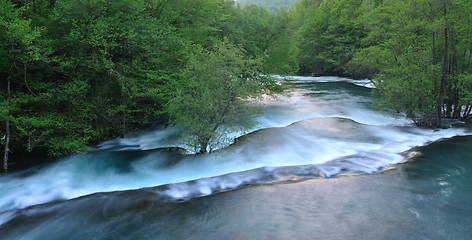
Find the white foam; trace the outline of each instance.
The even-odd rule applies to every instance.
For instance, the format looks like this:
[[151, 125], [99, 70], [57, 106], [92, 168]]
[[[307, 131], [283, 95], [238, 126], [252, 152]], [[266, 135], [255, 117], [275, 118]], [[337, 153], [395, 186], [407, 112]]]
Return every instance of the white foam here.
[[[241, 172], [263, 167], [268, 175], [280, 167], [299, 165], [316, 164], [326, 177], [335, 176], [346, 168], [371, 173], [402, 160], [403, 156], [399, 154], [415, 146], [420, 146], [439, 139], [468, 134], [464, 129], [455, 128], [436, 131], [416, 128], [408, 125], [410, 121], [368, 108], [369, 98], [351, 94], [346, 90], [329, 90], [327, 94], [316, 94], [319, 90], [314, 86], [307, 89], [293, 89], [290, 95], [264, 99], [262, 115], [256, 116], [260, 123], [253, 131], [260, 129], [273, 128], [253, 133], [231, 147], [207, 155], [190, 155], [169, 163], [170, 154], [159, 151], [142, 153], [132, 159], [123, 158], [126, 150], [145, 150], [178, 145], [178, 135], [173, 127], [161, 128], [120, 139], [116, 139], [102, 143], [97, 151], [89, 154], [68, 157], [31, 175], [12, 174], [0, 176], [0, 213], [4, 211], [57, 200], [73, 198], [91, 193], [132, 189], [170, 184], [166, 193], [175, 199], [207, 195], [223, 189], [232, 189], [255, 180], [258, 176]], [[317, 79], [299, 77], [299, 81], [348, 81], [340, 78], [325, 78]], [[238, 173], [215, 179], [211, 177], [230, 173]], [[315, 119], [297, 123], [293, 123], [311, 118]], [[199, 179], [198, 183], [185, 183]]]
[[283, 79], [295, 82], [302, 83], [317, 83], [338, 82], [345, 82], [368, 88], [375, 88], [375, 86], [370, 79], [361, 79], [357, 80], [348, 78], [329, 76], [318, 77], [302, 76], [287, 76], [285, 77], [277, 75], [273, 76], [278, 79]]

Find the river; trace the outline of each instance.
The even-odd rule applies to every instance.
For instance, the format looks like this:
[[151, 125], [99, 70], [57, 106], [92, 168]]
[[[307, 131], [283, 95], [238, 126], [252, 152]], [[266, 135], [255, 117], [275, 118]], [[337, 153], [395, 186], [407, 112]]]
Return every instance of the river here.
[[178, 132], [173, 127], [152, 129], [102, 143], [90, 149], [87, 154], [64, 157], [56, 162], [14, 173], [0, 175], [0, 239], [289, 239], [468, 239], [472, 232], [472, 151], [471, 127], [457, 123], [451, 128], [437, 131], [415, 127], [408, 119], [373, 108], [368, 81], [333, 77], [292, 77], [287, 92], [281, 96], [261, 100], [262, 112], [256, 116], [259, 124], [247, 134], [235, 134], [233, 138], [240, 137], [234, 144], [205, 155], [188, 154], [180, 149]]

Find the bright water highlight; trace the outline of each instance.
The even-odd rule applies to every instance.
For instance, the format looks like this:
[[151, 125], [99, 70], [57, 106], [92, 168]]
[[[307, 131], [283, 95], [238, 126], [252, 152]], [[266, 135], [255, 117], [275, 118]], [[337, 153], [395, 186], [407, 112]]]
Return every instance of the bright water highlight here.
[[76, 155], [64, 158], [56, 163], [21, 172], [0, 176], [0, 214], [0, 223], [9, 221], [11, 213], [5, 211], [24, 208], [33, 205], [70, 199], [94, 193], [120, 191], [161, 186], [148, 190], [169, 202], [186, 200], [240, 188], [247, 185], [269, 184], [287, 181], [315, 178], [332, 178], [341, 174], [374, 173], [406, 159], [405, 151], [443, 138], [471, 134], [467, 129], [458, 127], [439, 131], [417, 128], [408, 120], [390, 113], [372, 109], [370, 94], [371, 88], [366, 81], [332, 77], [293, 77], [287, 94], [262, 100], [262, 113], [257, 116], [259, 124], [251, 133], [237, 139], [235, 144], [207, 155], [188, 155], [180, 149], [172, 147], [180, 147], [178, 132], [173, 127], [132, 134], [124, 139], [116, 139], [102, 143], [85, 155]]

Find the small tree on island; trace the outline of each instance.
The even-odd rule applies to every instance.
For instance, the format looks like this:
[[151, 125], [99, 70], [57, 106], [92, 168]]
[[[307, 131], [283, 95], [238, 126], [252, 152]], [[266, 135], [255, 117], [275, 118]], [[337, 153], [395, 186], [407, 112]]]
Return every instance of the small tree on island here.
[[195, 52], [191, 55], [187, 65], [180, 74], [180, 78], [173, 83], [173, 95], [169, 103], [169, 114], [172, 122], [178, 125], [184, 132], [185, 144], [190, 147], [197, 153], [205, 153], [225, 143], [227, 134], [235, 131], [239, 131], [251, 128], [256, 123], [250, 118], [250, 113], [254, 111], [254, 106], [247, 103], [248, 99], [253, 99], [263, 95], [281, 91], [282, 87], [276, 83], [275, 79], [261, 73], [262, 65], [262, 60], [248, 58], [242, 50], [226, 41], [216, 44], [210, 51], [197, 46]]

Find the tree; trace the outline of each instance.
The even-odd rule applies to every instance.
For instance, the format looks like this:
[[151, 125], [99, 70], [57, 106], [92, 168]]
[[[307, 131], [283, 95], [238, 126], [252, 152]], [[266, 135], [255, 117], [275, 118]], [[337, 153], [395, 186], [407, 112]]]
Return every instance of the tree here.
[[13, 89], [15, 83], [24, 81], [25, 85], [29, 88], [26, 82], [26, 75], [20, 76], [18, 65], [23, 65], [26, 69], [26, 64], [37, 57], [33, 47], [33, 41], [38, 37], [40, 33], [39, 29], [31, 27], [29, 20], [22, 19], [21, 14], [22, 8], [15, 8], [14, 4], [7, 0], [0, 0], [0, 61], [0, 72], [6, 73], [6, 85], [1, 88], [7, 90], [1, 92], [2, 98], [0, 114], [0, 118], [5, 124], [4, 146], [3, 167], [4, 171], [8, 172], [8, 163], [10, 148], [11, 132], [12, 112], [15, 107], [14, 94]]
[[428, 7], [424, 2], [392, 1], [385, 1], [370, 13], [369, 19], [375, 19], [374, 23], [369, 21], [366, 26], [370, 29], [369, 36], [364, 40], [368, 46], [361, 50], [353, 60], [361, 62], [368, 68], [374, 68], [375, 75], [373, 81], [377, 87], [375, 91], [377, 103], [382, 106], [404, 113], [418, 125], [435, 125], [436, 86], [436, 76], [440, 76], [439, 66], [434, 63], [433, 51], [431, 49], [431, 21], [427, 11], [423, 11], [420, 7]]
[[[165, 121], [165, 102], [168, 95], [167, 82], [177, 70], [184, 66], [190, 41], [183, 40], [180, 31], [170, 23], [172, 19], [161, 18], [159, 3], [172, 5], [172, 2], [119, 0], [115, 1], [98, 0], [82, 1], [84, 0], [57, 1], [53, 8], [44, 1], [20, 1], [16, 4], [1, 0], [0, 27], [0, 76], [8, 81], [0, 85], [1, 102], [0, 119], [4, 123], [0, 129], [2, 138], [6, 141], [5, 148], [17, 152], [23, 151], [44, 153], [53, 156], [79, 152], [89, 143], [122, 135], [127, 132], [160, 121]], [[10, 151], [5, 151], [5, 160]], [[42, 30], [40, 37], [38, 28]]]
[[266, 60], [264, 63], [264, 67], [265, 71], [275, 74], [295, 74], [298, 70], [298, 66], [297, 57], [299, 50], [288, 28], [290, 23], [289, 19], [288, 12], [284, 11], [280, 11], [271, 15], [271, 20], [270, 24], [271, 28], [270, 33], [270, 38], [265, 51]]
[[222, 144], [227, 133], [236, 130], [246, 129], [254, 124], [247, 115], [251, 112], [251, 106], [246, 103], [248, 99], [257, 97], [263, 94], [279, 90], [280, 88], [273, 79], [261, 73], [261, 60], [248, 58], [241, 50], [227, 41], [215, 45], [212, 50], [206, 50], [197, 46], [186, 67], [182, 72], [179, 80], [174, 83], [175, 88], [172, 99], [169, 104], [169, 113], [173, 122], [183, 129], [187, 137], [186, 143], [196, 152], [205, 153]]
[[159, 121], [163, 118], [168, 79], [172, 78], [174, 73], [184, 65], [189, 41], [183, 38], [172, 17], [183, 21], [181, 15], [169, 16], [161, 13], [175, 4], [167, 1], [119, 0], [115, 1], [97, 0], [84, 1], [78, 0], [69, 1], [58, 1], [48, 26], [48, 45], [51, 49], [51, 58], [56, 60], [58, 68], [54, 69], [62, 74], [54, 80], [60, 85], [76, 81], [84, 86], [82, 94], [84, 101], [75, 111], [87, 111], [91, 118], [88, 122], [96, 133], [94, 137], [100, 140], [116, 136], [122, 136], [129, 131]]
[[243, 8], [237, 7], [230, 9], [228, 18], [222, 28], [222, 35], [245, 50], [248, 55], [255, 58], [262, 58], [264, 61], [263, 66], [265, 71], [275, 74], [294, 74], [298, 69], [298, 64], [296, 58], [298, 51], [293, 38], [288, 30], [289, 20], [287, 11], [279, 11], [271, 14], [266, 8], [254, 5], [250, 5]]
[[370, 34], [364, 40], [365, 47], [357, 53], [349, 64], [373, 76], [380, 102], [385, 106], [404, 113], [419, 125], [425, 125], [441, 127], [441, 117], [454, 118], [466, 117], [471, 107], [470, 97], [470, 64], [472, 43], [470, 39], [471, 5], [468, 1], [456, 0], [419, 0], [403, 1], [385, 0], [371, 11], [366, 18], [373, 20], [364, 22]]
[[[303, 21], [295, 32], [298, 47], [300, 48], [300, 53], [298, 57], [300, 65], [300, 73], [314, 75], [347, 75], [346, 65], [352, 58], [354, 54], [361, 46], [361, 41], [366, 34], [366, 30], [358, 20], [362, 13], [363, 9], [362, 0], [341, 0], [337, 1], [329, 0], [305, 0], [291, 8], [290, 11], [296, 14], [303, 15]], [[298, 22], [299, 17], [293, 17], [294, 20]]]

